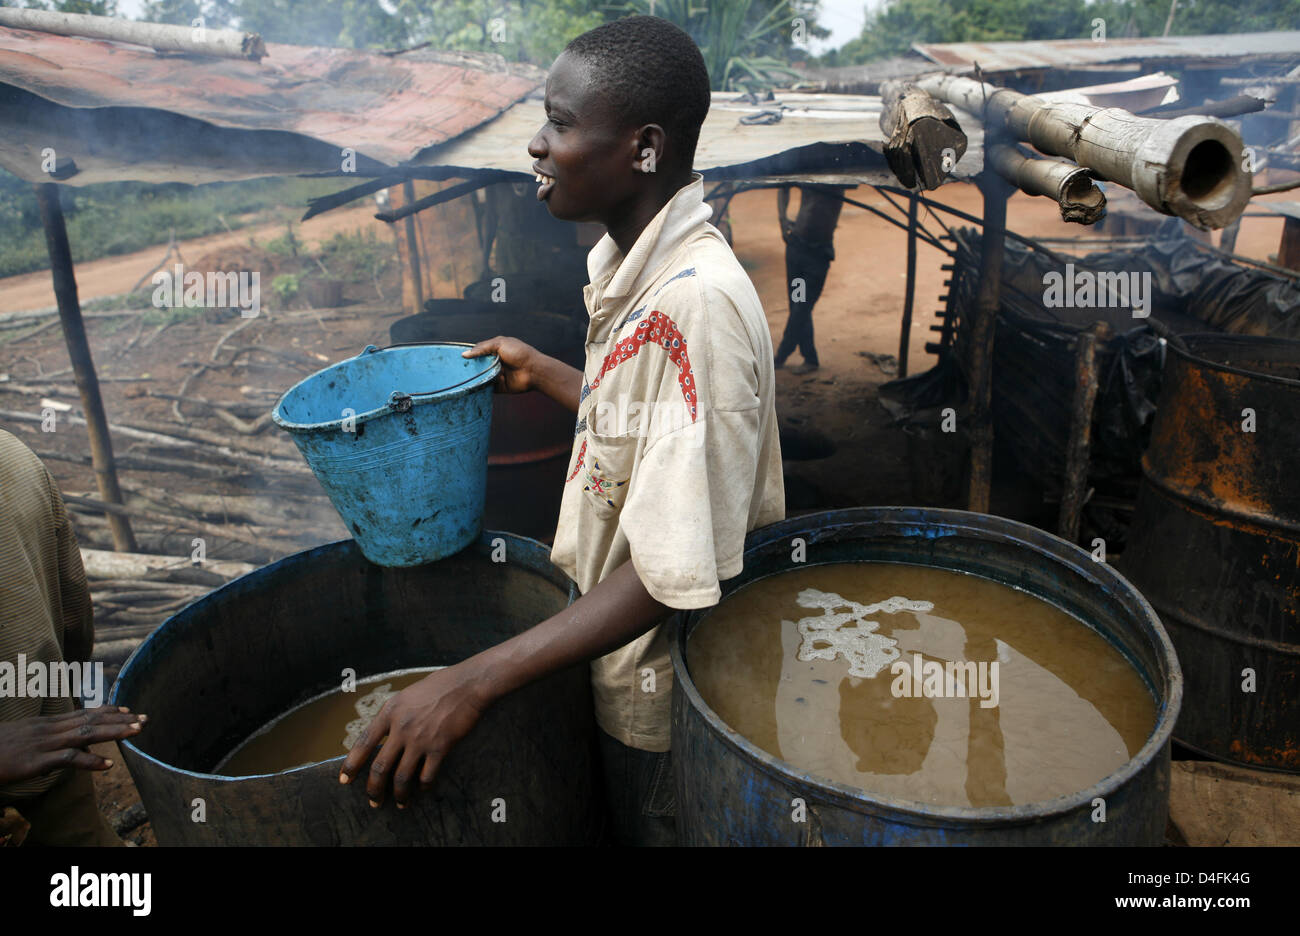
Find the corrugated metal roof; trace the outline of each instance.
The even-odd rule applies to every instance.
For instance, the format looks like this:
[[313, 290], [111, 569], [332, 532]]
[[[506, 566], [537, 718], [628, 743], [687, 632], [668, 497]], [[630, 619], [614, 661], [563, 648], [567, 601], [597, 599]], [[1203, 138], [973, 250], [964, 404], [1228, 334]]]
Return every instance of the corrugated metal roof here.
[[[354, 50], [269, 44], [267, 57], [259, 63], [243, 60], [160, 54], [141, 46], [0, 27], [0, 83], [64, 107], [83, 109], [138, 109], [134, 116], [147, 134], [151, 110], [182, 116], [213, 127], [298, 135], [328, 144], [334, 153], [328, 168], [338, 167], [338, 151], [346, 147], [387, 166], [408, 160], [423, 149], [448, 140], [490, 119], [544, 82], [544, 72], [530, 66], [510, 65], [498, 56], [420, 51], [394, 56]], [[90, 139], [78, 145], [75, 137], [61, 141], [66, 154], [87, 168], [107, 157], [93, 152]], [[31, 101], [10, 91], [10, 101]], [[16, 174], [29, 178], [22, 164]], [[306, 165], [303, 172], [327, 167]], [[70, 184], [85, 184], [86, 180], [73, 178]]]
[[1007, 42], [916, 44], [912, 48], [936, 64], [946, 66], [971, 66], [977, 63], [985, 73], [1022, 69], [1096, 65], [1153, 59], [1216, 59], [1236, 57], [1300, 57], [1300, 32], [1293, 31], [1199, 36], [1146, 37], [1129, 39], [1117, 38], [1100, 41], [1084, 39]]
[[[877, 96], [777, 92], [773, 101], [754, 104], [743, 101], [739, 93], [715, 93], [697, 145], [695, 168], [709, 178], [810, 178], [815, 174], [822, 181], [842, 180], [881, 184], [898, 184], [881, 155], [884, 139], [879, 123], [881, 100]], [[431, 149], [415, 160], [419, 164], [523, 172], [529, 175], [532, 161], [525, 148], [546, 118], [539, 96], [534, 95], [510, 107], [501, 116], [448, 143]], [[963, 179], [975, 175], [982, 166], [981, 125], [972, 115], [955, 114], [969, 138], [968, 151], [953, 174]], [[764, 111], [779, 111], [781, 119], [773, 124], [741, 124], [741, 117], [757, 115]]]

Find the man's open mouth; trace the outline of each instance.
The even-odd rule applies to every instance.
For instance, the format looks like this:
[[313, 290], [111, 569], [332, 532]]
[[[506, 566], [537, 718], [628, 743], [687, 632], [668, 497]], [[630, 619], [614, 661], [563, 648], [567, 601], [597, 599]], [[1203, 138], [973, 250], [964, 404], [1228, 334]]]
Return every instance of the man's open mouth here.
[[545, 200], [548, 196], [555, 183], [555, 178], [540, 172], [535, 172], [535, 176], [536, 180], [539, 184], [536, 194], [537, 200]]

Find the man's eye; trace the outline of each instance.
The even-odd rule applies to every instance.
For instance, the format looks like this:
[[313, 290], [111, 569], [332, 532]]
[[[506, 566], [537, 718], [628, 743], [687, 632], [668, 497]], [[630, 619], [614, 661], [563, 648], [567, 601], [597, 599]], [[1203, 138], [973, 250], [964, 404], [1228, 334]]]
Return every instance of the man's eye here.
[[548, 116], [548, 122], [552, 125], [558, 127], [565, 126], [562, 122], [556, 118], [552, 116]]

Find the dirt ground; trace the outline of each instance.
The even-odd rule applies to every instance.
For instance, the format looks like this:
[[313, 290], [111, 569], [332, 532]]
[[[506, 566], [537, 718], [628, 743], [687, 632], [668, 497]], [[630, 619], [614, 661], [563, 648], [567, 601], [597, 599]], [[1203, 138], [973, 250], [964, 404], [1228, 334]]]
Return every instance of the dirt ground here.
[[[786, 462], [790, 511], [859, 505], [913, 504], [912, 485], [902, 438], [876, 400], [877, 387], [894, 376], [887, 355], [897, 355], [905, 279], [906, 234], [859, 208], [846, 205], [835, 239], [836, 256], [814, 315], [821, 369], [805, 375], [793, 374], [797, 353], [777, 375], [779, 415], [784, 427], [829, 440], [835, 451], [821, 459]], [[90, 318], [86, 324], [110, 420], [143, 428], [176, 426], [172, 401], [153, 394], [187, 395], [266, 409], [295, 381], [372, 343], [386, 345], [388, 325], [402, 314], [395, 270], [377, 284], [359, 281], [345, 286], [345, 306], [329, 310], [294, 309], [242, 322], [236, 314], [211, 312], [158, 327], [128, 318]], [[347, 535], [314, 484], [277, 483], [246, 472], [218, 470], [197, 478], [180, 471], [127, 469], [122, 472], [130, 502], [160, 505], [186, 494], [216, 494], [229, 499], [230, 512], [257, 508], [248, 498], [271, 497], [296, 520], [257, 552], [232, 542], [221, 557], [259, 561]], [[730, 206], [736, 253], [757, 285], [776, 344], [787, 319], [783, 247], [777, 228], [775, 192], [759, 191], [739, 195]], [[58, 326], [0, 345], [0, 375], [53, 387], [48, 396], [80, 407]], [[41, 433], [39, 425], [0, 415], [0, 423], [41, 453], [64, 492], [96, 496], [83, 428], [63, 425], [54, 433]], [[918, 282], [908, 364], [910, 374], [928, 369], [935, 359], [924, 350], [944, 286], [943, 254], [923, 244], [918, 250]], [[76, 273], [82, 302], [128, 290], [162, 258], [162, 247], [80, 265]], [[1080, 228], [1062, 223], [1054, 203], [1017, 194], [1008, 207], [1008, 226], [1021, 234], [1044, 237], [1078, 236]], [[293, 446], [273, 427], [246, 437], [189, 403], [183, 410], [186, 425], [221, 434], [251, 451], [297, 459]], [[0, 281], [0, 315], [54, 305], [48, 272]], [[342, 230], [384, 229], [368, 204], [322, 216], [296, 229], [307, 244]], [[1264, 260], [1276, 251], [1283, 226], [1281, 219], [1245, 219], [1236, 252]], [[102, 810], [113, 817], [139, 799], [119, 756], [115, 768], [96, 778]], [[244, 247], [250, 237], [279, 237], [282, 226], [182, 242], [185, 261]], [[933, 195], [936, 200], [979, 216], [982, 202], [974, 186], [953, 183]], [[80, 511], [75, 520], [84, 546], [111, 548], [103, 519]], [[0, 410], [40, 413], [39, 397], [0, 392]], [[852, 196], [898, 217], [882, 196], [864, 187]], [[157, 458], [158, 451], [138, 442], [118, 450], [118, 457]], [[154, 842], [147, 824], [128, 833], [142, 845]], [[239, 366], [204, 369], [219, 357], [240, 356]], [[937, 233], [942, 229], [923, 212], [922, 223]]]

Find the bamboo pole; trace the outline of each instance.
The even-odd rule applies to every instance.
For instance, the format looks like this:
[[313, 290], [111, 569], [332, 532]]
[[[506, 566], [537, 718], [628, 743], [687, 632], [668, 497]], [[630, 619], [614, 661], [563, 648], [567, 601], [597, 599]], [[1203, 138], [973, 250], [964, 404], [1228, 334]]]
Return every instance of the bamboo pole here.
[[[83, 407], [92, 456], [92, 462], [101, 499], [109, 504], [119, 505], [123, 503], [106, 415], [79, 305], [74, 271], [66, 229], [59, 199], [59, 189], [56, 183], [37, 183], [34, 187], [45, 232], [55, 293], [66, 344]], [[128, 517], [110, 512], [107, 517], [116, 551], [138, 552]]]
[[922, 189], [933, 190], [943, 183], [967, 149], [967, 138], [949, 108], [907, 80], [885, 82], [881, 89], [882, 108], [879, 124], [886, 137], [884, 153], [892, 171], [905, 187], [911, 189], [919, 183]]
[[998, 174], [1028, 194], [1057, 200], [1062, 220], [1091, 225], [1105, 216], [1106, 198], [1092, 178], [1089, 170], [1061, 161], [1029, 158], [1014, 147], [1003, 144], [993, 144], [988, 147], [988, 162]]
[[1240, 215], [1250, 198], [1251, 176], [1242, 167], [1243, 142], [1238, 134], [1222, 121], [1206, 116], [1187, 116], [1168, 120], [1140, 117], [1122, 109], [1045, 100], [968, 78], [933, 75], [916, 80], [922, 90], [983, 118], [989, 138], [1004, 134], [1029, 143], [1043, 153], [1068, 158], [1110, 180], [1133, 190], [1145, 203], [1163, 214], [1179, 216], [1201, 230], [1222, 228]]
[[151, 47], [156, 50], [258, 61], [267, 54], [264, 42], [259, 34], [231, 30], [137, 22], [111, 17], [24, 9], [0, 8], [0, 26], [45, 32], [57, 35], [89, 38], [121, 42]]

